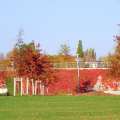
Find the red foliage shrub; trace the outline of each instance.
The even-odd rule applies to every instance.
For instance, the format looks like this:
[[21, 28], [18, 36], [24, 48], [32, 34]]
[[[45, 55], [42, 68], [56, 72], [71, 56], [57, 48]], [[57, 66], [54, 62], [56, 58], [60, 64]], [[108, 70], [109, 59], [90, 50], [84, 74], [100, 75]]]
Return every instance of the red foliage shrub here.
[[[56, 72], [56, 82], [51, 83], [48, 87], [49, 95], [65, 94], [69, 93], [76, 94], [76, 87], [78, 83], [77, 73], [77, 69], [57, 69]], [[107, 70], [105, 69], [82, 69], [84, 70], [80, 70], [80, 90], [81, 92], [85, 92], [93, 87], [97, 80], [97, 78], [100, 74], [102, 76], [104, 84], [107, 86], [108, 85], [116, 87], [114, 86], [117, 86], [110, 81], [107, 81]], [[3, 75], [3, 72], [0, 72], [0, 81], [1, 81], [0, 83], [5, 80], [4, 79], [5, 77], [4, 78], [5, 72]]]
[[[74, 93], [72, 94], [76, 93], [76, 87], [78, 83], [77, 73], [77, 69], [60, 69], [58, 70], [57, 71], [57, 82], [53, 84], [49, 85], [49, 93], [52, 94], [58, 94], [62, 92], [63, 93]], [[105, 79], [107, 74], [107, 70], [103, 69], [82, 69], [84, 70], [80, 70], [80, 86], [81, 90], [79, 91], [84, 92], [88, 91], [86, 90], [92, 88], [96, 82], [98, 76], [100, 75]]]
[[5, 71], [0, 71], [0, 84], [4, 84], [5, 83], [6, 73]]

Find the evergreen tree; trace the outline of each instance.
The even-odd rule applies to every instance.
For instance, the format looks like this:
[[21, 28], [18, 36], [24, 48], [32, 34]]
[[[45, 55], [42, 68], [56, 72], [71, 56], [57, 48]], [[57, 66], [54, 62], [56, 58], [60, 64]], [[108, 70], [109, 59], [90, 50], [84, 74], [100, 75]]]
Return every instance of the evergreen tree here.
[[82, 40], [79, 40], [78, 43], [77, 48], [77, 52], [75, 53], [79, 56], [77, 57], [83, 58], [83, 51]]

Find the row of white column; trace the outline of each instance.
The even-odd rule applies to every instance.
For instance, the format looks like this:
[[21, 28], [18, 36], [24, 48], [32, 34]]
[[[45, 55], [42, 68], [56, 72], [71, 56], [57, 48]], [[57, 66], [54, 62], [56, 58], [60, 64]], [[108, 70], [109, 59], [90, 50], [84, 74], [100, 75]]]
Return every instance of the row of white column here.
[[[17, 84], [18, 82], [20, 85], [20, 93], [21, 97], [23, 95], [29, 95], [29, 83], [32, 82], [32, 95], [37, 95], [37, 90], [39, 87], [40, 93], [40, 95], [44, 95], [44, 91], [45, 93], [44, 89], [44, 85], [42, 85], [41, 81], [38, 81], [38, 80], [34, 82], [32, 78], [32, 80], [27, 79], [29, 78], [25, 79], [27, 80], [26, 83], [27, 81], [26, 85], [26, 89], [27, 90], [23, 91], [23, 78], [14, 78], [14, 96], [16, 96]], [[26, 91], [26, 92], [25, 93], [25, 91]]]

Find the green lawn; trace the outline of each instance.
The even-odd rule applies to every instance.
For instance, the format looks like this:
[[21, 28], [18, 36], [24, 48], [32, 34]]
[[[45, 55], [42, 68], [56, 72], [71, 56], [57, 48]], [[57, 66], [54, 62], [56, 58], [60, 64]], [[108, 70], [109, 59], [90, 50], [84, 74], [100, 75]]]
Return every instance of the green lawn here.
[[31, 97], [27, 96], [21, 97], [6, 97], [0, 96], [0, 120], [120, 120], [120, 97], [116, 96], [70, 96], [35, 96]]

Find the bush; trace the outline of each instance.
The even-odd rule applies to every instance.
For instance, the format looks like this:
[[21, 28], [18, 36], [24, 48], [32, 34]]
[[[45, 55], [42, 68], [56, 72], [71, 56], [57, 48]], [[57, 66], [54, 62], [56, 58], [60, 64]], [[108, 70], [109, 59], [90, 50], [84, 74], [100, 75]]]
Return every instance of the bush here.
[[13, 84], [13, 78], [8, 78], [6, 79], [6, 83], [8, 90], [7, 96], [8, 94], [8, 96], [12, 96], [13, 94], [14, 87]]

